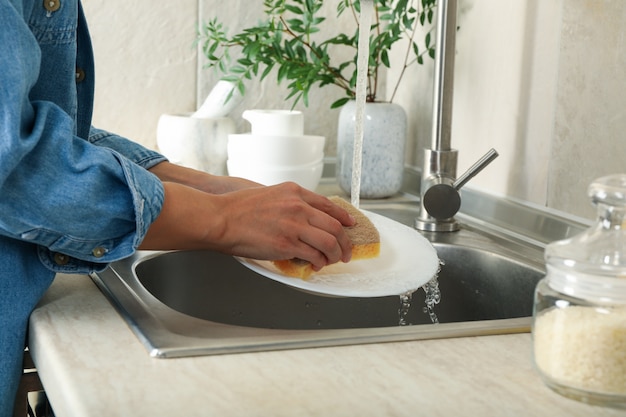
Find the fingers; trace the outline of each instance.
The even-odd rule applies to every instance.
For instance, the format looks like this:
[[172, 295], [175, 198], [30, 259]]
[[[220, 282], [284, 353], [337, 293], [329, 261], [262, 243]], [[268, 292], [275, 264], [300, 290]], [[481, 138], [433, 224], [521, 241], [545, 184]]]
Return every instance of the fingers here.
[[341, 261], [348, 262], [351, 258], [352, 245], [342, 226], [352, 226], [355, 220], [343, 209], [324, 197], [304, 189], [293, 183], [286, 183], [275, 186], [245, 189], [222, 195], [225, 203], [219, 212], [223, 213], [224, 233], [218, 240], [231, 243], [227, 245], [226, 251], [236, 255], [271, 260], [298, 258], [310, 261], [316, 271], [327, 265]]
[[306, 212], [309, 227], [302, 228], [298, 239], [307, 246], [299, 248], [307, 254], [297, 256], [311, 262], [317, 271], [327, 265], [341, 261], [349, 262], [351, 258], [352, 244], [345, 231], [343, 226], [352, 226], [355, 220], [348, 212], [325, 197], [300, 188], [297, 190], [309, 208]]
[[325, 256], [328, 264], [334, 263], [340, 261], [349, 262], [351, 258], [352, 243], [345, 232], [341, 223], [335, 218], [319, 211], [319, 215], [313, 216], [310, 220], [310, 224], [312, 228], [308, 229], [308, 233], [302, 236], [302, 240], [315, 248]]
[[327, 214], [336, 219], [344, 226], [348, 227], [354, 225], [355, 220], [348, 212], [325, 197], [314, 193], [312, 193], [303, 197], [310, 205]]

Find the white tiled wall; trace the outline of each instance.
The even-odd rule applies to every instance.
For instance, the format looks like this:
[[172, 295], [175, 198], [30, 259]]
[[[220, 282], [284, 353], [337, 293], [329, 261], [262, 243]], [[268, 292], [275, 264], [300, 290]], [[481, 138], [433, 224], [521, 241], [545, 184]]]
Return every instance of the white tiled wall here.
[[[587, 184], [596, 177], [614, 172], [626, 172], [626, 141], [620, 136], [626, 127], [626, 2], [618, 0], [459, 0], [459, 27], [457, 43], [453, 144], [460, 152], [459, 171], [463, 171], [492, 146], [502, 155], [472, 182], [474, 186], [587, 217], [594, 215], [585, 195]], [[217, 79], [210, 71], [196, 69], [202, 64], [191, 47], [198, 22], [216, 15], [234, 29], [253, 23], [261, 16], [262, 0], [229, 0], [226, 8], [223, 0], [183, 0], [169, 3], [85, 0], [98, 60], [98, 96], [95, 120], [100, 126], [115, 129], [153, 147], [156, 121], [161, 113], [192, 111]], [[422, 146], [429, 144], [432, 89], [432, 67], [430, 63], [423, 67], [410, 67], [397, 101], [408, 111], [410, 121], [407, 163], [419, 164]], [[311, 96], [312, 106], [305, 110], [307, 132], [326, 135], [329, 141], [328, 154], [334, 153], [337, 112], [327, 108], [341, 92], [326, 88]], [[285, 108], [284, 92], [270, 78], [262, 84], [254, 83], [246, 100], [233, 114], [237, 118], [245, 107]], [[333, 19], [336, 2], [324, 3], [326, 14]], [[390, 81], [397, 77], [397, 63], [389, 74]], [[243, 121], [237, 120], [240, 131], [248, 127]], [[393, 61], [399, 62], [402, 54], [399, 50]], [[336, 22], [336, 28], [350, 22]]]

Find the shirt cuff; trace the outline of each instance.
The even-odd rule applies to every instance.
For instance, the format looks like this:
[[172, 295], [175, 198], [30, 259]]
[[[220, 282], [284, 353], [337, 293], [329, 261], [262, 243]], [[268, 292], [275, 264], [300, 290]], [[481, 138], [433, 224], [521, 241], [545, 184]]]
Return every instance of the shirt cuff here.
[[[132, 196], [136, 222], [135, 231], [120, 238], [113, 239], [88, 241], [82, 240], [61, 239], [49, 247], [39, 246], [39, 258], [46, 267], [56, 272], [73, 273], [88, 273], [95, 272], [105, 269], [109, 263], [131, 256], [142, 242], [150, 226], [159, 215], [164, 201], [164, 189], [160, 180], [153, 174], [113, 151], [120, 161]], [[37, 236], [29, 236], [30, 239], [37, 239]]]

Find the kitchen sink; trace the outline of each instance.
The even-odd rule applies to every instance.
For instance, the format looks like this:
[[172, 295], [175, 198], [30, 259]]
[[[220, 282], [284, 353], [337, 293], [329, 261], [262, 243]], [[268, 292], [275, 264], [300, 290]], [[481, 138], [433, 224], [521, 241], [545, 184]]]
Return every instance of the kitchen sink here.
[[[386, 327], [399, 325], [400, 296], [368, 298], [338, 298], [311, 294], [263, 277], [243, 266], [232, 257], [215, 252], [185, 251], [158, 254], [135, 264], [135, 273], [140, 284], [159, 301], [177, 311], [196, 318], [224, 324], [259, 328], [303, 330]], [[439, 290], [443, 295], [439, 304], [433, 307], [440, 323], [502, 319], [530, 316], [532, 309], [532, 297], [535, 285], [544, 272], [540, 269], [485, 250], [442, 244], [434, 244], [444, 264], [438, 278]], [[409, 324], [432, 324], [425, 303], [425, 290], [415, 291], [405, 321]]]
[[[233, 257], [210, 251], [139, 252], [133, 257], [114, 263], [106, 271], [91, 275], [152, 355], [158, 357], [172, 357], [353, 344], [524, 332], [529, 331], [532, 312], [534, 287], [544, 274], [543, 250], [545, 243], [577, 232], [587, 226], [523, 204], [465, 191], [468, 209], [456, 215], [462, 226], [459, 232], [439, 233], [423, 232], [437, 250], [442, 265], [437, 280], [430, 283], [431, 292], [438, 286], [440, 301], [428, 308], [424, 289], [416, 290], [409, 301], [398, 296], [369, 298], [329, 297], [305, 292], [261, 276], [241, 264]], [[403, 194], [393, 199], [362, 202], [361, 207], [411, 226], [418, 212], [420, 202], [411, 194]], [[536, 224], [529, 233], [522, 233], [525, 222]], [[517, 221], [510, 227], [506, 227], [506, 216]], [[326, 194], [335, 193], [332, 187]]]

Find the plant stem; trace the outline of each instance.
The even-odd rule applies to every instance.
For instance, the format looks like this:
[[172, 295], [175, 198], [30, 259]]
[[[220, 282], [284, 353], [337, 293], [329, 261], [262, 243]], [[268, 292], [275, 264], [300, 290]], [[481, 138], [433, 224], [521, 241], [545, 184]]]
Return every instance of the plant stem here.
[[[379, 70], [379, 66], [378, 55], [376, 55], [376, 60], [374, 68], [374, 73], [373, 77], [374, 79], [374, 83], [370, 90], [371, 101], [375, 101], [377, 95]], [[379, 4], [375, 3], [375, 11], [376, 25], [377, 35], [380, 36], [380, 21], [379, 14], [378, 5]]]
[[[414, 38], [416, 32], [419, 19], [416, 18], [411, 31], [405, 55], [402, 69], [395, 84], [392, 95], [391, 96], [389, 102], [393, 102], [394, 99], [399, 87], [401, 81], [409, 65], [408, 61], [411, 51]], [[418, 1], [417, 11], [418, 10], [417, 16], [419, 16], [419, 12], [420, 6]]]
[[354, 20], [358, 28], [359, 21], [359, 18], [355, 8], [354, 6], [354, 2], [352, 0], [350, 3], [350, 9], [351, 9]]

